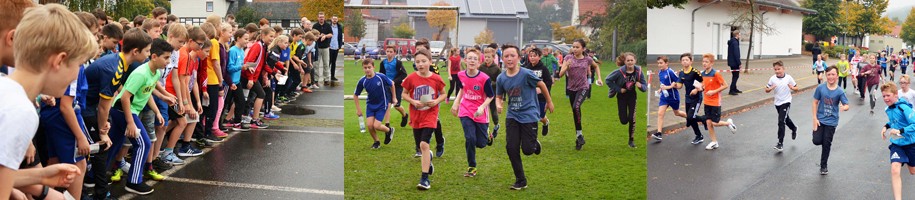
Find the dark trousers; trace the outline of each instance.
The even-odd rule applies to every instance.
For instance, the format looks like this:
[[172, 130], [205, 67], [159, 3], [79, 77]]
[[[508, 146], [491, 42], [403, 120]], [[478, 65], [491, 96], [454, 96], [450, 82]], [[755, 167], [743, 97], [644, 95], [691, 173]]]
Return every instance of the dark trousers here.
[[335, 76], [336, 67], [336, 63], [337, 57], [339, 53], [339, 49], [331, 49], [329, 50], [330, 54], [329, 56], [330, 68], [330, 73], [332, 80], [337, 78]]
[[729, 90], [732, 93], [739, 91], [739, 90], [737, 87], [737, 83], [740, 76], [739, 66], [731, 66], [731, 70], [738, 70], [736, 71], [732, 71], [732, 78]]
[[788, 115], [790, 108], [791, 103], [784, 103], [784, 104], [776, 106], [777, 111], [779, 119], [778, 120], [778, 144], [782, 144], [784, 139], [785, 133], [785, 126], [787, 125], [790, 130], [795, 131], [798, 129]]
[[619, 117], [621, 124], [628, 124], [629, 128], [629, 139], [633, 139], [633, 135], [635, 131], [635, 120], [636, 98], [637, 98], [635, 90], [631, 90], [621, 94], [617, 94]]
[[231, 97], [226, 99], [232, 99], [232, 101], [227, 101], [224, 107], [231, 107], [234, 101], [235, 108], [234, 111], [233, 123], [241, 123], [242, 115], [248, 110], [246, 101], [242, 87], [238, 85], [236, 90], [231, 91]]
[[[84, 182], [91, 183], [95, 183], [94, 191], [93, 195], [97, 197], [101, 196], [102, 197], [106, 196], [109, 191], [108, 183], [110, 182], [110, 177], [107, 173], [108, 165], [107, 166], [108, 152], [105, 146], [100, 146], [98, 153], [90, 155], [89, 160], [89, 169], [91, 176], [87, 176], [84, 180]], [[98, 121], [96, 116], [83, 116], [86, 127], [93, 141], [100, 141]]]
[[[506, 118], [506, 150], [517, 182], [521, 182], [526, 183], [521, 157], [522, 151], [525, 155], [529, 155], [533, 154], [536, 146], [537, 136], [537, 122], [529, 123], [521, 123], [511, 118]], [[518, 151], [520, 147], [521, 152]]]
[[822, 151], [821, 155], [820, 164], [821, 168], [826, 168], [831, 149], [831, 146], [836, 127], [832, 126], [824, 125], [820, 124], [817, 131], [821, 131], [821, 134], [818, 134], [818, 136], [822, 137], [822, 145], [821, 143]]
[[467, 157], [468, 167], [476, 167], [476, 148], [482, 148], [486, 147], [488, 140], [487, 135], [488, 123], [479, 123], [475, 122], [469, 117], [461, 117], [460, 119], [461, 123], [464, 128], [465, 144], [465, 148]]
[[[691, 126], [693, 130], [696, 137], [702, 137], [702, 134], [699, 128], [699, 123], [701, 123], [705, 124], [705, 117], [703, 116], [698, 115], [699, 111], [698, 109], [701, 104], [701, 100], [700, 102], [692, 103], [686, 103], [685, 102], [687, 118], [686, 116], [687, 121], [686, 125]], [[703, 125], [703, 127], [708, 128]]]
[[221, 90], [218, 85], [208, 85], [206, 90], [209, 96], [209, 105], [204, 109], [205, 119], [203, 124], [204, 134], [209, 135], [213, 133], [213, 126], [216, 116], [219, 112], [217, 111], [218, 107], [219, 96], [219, 91]]
[[496, 103], [495, 101], [491, 101], [489, 105], [489, 108], [491, 116], [491, 120], [493, 124], [498, 125], [499, 123], [499, 113], [497, 113]]
[[[586, 90], [578, 91], [568, 91], [568, 95], [570, 99], [570, 102], [572, 109], [574, 123], [576, 130], [582, 130], [581, 120], [581, 107], [583, 103], [583, 102], [586, 98], [587, 88]], [[621, 113], [623, 113], [622, 111], [621, 109]]]
[[[446, 98], [450, 98], [452, 93], [452, 92], [457, 91], [453, 89], [455, 89], [457, 85], [458, 80], [459, 82], [458, 75], [456, 74], [451, 74], [451, 79], [449, 82], [449, 89]], [[455, 95], [457, 94], [456, 92]]]

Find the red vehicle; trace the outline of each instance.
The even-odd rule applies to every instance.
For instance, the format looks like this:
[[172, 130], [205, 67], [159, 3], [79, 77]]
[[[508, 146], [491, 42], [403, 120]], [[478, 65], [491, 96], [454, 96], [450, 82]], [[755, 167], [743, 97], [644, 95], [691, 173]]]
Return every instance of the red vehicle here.
[[396, 46], [396, 53], [401, 56], [410, 55], [416, 51], [415, 45], [416, 41], [415, 39], [393, 38], [388, 38], [384, 40], [384, 46]]

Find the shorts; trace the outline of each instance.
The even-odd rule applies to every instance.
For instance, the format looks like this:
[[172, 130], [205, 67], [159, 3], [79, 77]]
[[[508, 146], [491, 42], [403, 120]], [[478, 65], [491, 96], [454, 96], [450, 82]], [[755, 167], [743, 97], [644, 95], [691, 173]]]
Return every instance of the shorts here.
[[[148, 135], [151, 142], [155, 142], [157, 140], [155, 130], [155, 126], [153, 126], [154, 122], [157, 121], [155, 112], [151, 110], [146, 110], [141, 112], [140, 116], [139, 116], [143, 125], [146, 129]], [[129, 144], [129, 141], [124, 145]]]
[[705, 116], [707, 120], [711, 120], [712, 122], [716, 123], [720, 121], [721, 113], [721, 108], [720, 106], [716, 106], [704, 105]]
[[367, 105], [366, 108], [366, 117], [373, 117], [377, 120], [379, 121], [383, 121], [386, 115], [388, 107], [387, 106], [379, 105]]
[[903, 163], [904, 165], [915, 166], [915, 145], [899, 146], [895, 144], [890, 144], [888, 148], [889, 148], [890, 152], [890, 163]]
[[163, 122], [158, 121], [158, 119], [154, 120], [156, 121], [155, 125], [158, 126], [168, 126], [168, 122], [170, 118], [169, 107], [167, 103], [154, 95], [153, 94], [153, 99], [155, 102], [163, 118]]
[[[72, 133], [66, 123], [58, 123], [60, 124], [45, 126], [44, 128], [47, 143], [46, 147], [48, 155], [48, 158], [52, 158], [57, 157], [60, 163], [67, 163], [72, 164], [84, 160], [86, 156], [77, 156], [77, 150], [76, 152], [77, 144], [76, 138]], [[84, 123], [79, 123], [82, 130], [86, 130]], [[93, 140], [86, 139], [91, 144]], [[38, 157], [36, 156], [36, 160], [41, 160]]]
[[[662, 99], [660, 99], [659, 102], [659, 107], [662, 106], [667, 106], [672, 109], [676, 111], [677, 110], [679, 110], [679, 106], [680, 104], [678, 100]], [[664, 111], [660, 111], [658, 112], [662, 112]]]
[[175, 107], [169, 107], [171, 108], [167, 110], [169, 116], [168, 118], [177, 122], [177, 120], [184, 117], [184, 115], [182, 114], [178, 114], [177, 112], [178, 108], [176, 103]]
[[413, 129], [414, 134], [420, 136], [420, 140], [427, 143], [427, 144], [430, 143], [431, 138], [435, 128], [420, 128], [416, 129]]

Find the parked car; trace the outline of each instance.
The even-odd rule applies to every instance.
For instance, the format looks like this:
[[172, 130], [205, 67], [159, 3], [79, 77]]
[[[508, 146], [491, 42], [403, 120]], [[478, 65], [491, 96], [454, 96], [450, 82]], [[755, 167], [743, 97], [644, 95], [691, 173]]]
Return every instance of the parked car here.
[[442, 56], [444, 51], [446, 51], [444, 48], [446, 44], [444, 41], [430, 41], [430, 49], [431, 55], [433, 58], [440, 57]]
[[[380, 49], [376, 40], [372, 39], [362, 39], [358, 44], [357, 48], [359, 49], [358, 51], [360, 56], [368, 56], [372, 58], [377, 59], [381, 56], [379, 56]], [[363, 50], [364, 47], [364, 52]]]
[[347, 43], [343, 45], [344, 53], [345, 56], [350, 56], [357, 55], [357, 51], [360, 51], [354, 46], [356, 45], [349, 43]]
[[396, 38], [388, 38], [383, 42], [384, 46], [393, 46], [397, 47], [395, 52], [402, 57], [412, 57], [412, 54], [416, 51], [415, 46], [416, 40], [412, 39]]
[[540, 49], [545, 49], [543, 48], [549, 47], [555, 51], [557, 51], [557, 50], [561, 52], [563, 56], [568, 55], [570, 51], [570, 47], [565, 44], [560, 44], [544, 41], [540, 41], [536, 40], [524, 45], [526, 46], [533, 45]]

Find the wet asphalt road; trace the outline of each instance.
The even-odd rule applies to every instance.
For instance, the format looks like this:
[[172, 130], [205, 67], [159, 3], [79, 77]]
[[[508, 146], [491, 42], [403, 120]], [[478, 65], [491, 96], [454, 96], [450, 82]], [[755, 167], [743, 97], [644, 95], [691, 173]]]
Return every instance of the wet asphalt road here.
[[[296, 102], [290, 104], [301, 105], [314, 110], [316, 114], [297, 116], [282, 114], [280, 120], [269, 121], [270, 127], [266, 129], [247, 132], [230, 133], [229, 139], [197, 158], [186, 159], [187, 165], [162, 173], [168, 177], [163, 181], [146, 181], [156, 190], [151, 195], [139, 196], [126, 192], [123, 188], [123, 182], [112, 184], [112, 195], [120, 195], [119, 199], [343, 199], [343, 177], [343, 104], [338, 98], [343, 95], [342, 86], [318, 88], [314, 93], [301, 95]], [[343, 61], [340, 55], [336, 77], [343, 78]]]
[[[738, 132], [733, 134], [725, 127], [716, 128], [720, 145], [719, 149], [711, 151], [703, 148], [711, 141], [706, 130], [702, 130], [706, 142], [699, 145], [689, 144], [694, 136], [691, 129], [666, 136], [661, 143], [648, 142], [648, 181], [649, 199], [892, 199], [888, 142], [881, 139], [879, 135], [881, 128], [887, 119], [884, 110], [886, 106], [881, 97], [877, 97], [876, 116], [869, 115], [869, 102], [862, 103], [849, 87], [847, 95], [851, 106], [850, 111], [840, 112], [840, 119], [834, 139], [829, 164], [829, 175], [819, 175], [819, 163], [821, 148], [812, 144], [812, 90], [795, 95], [789, 115], [799, 128], [796, 140], [790, 140], [790, 130], [787, 130], [784, 151], [780, 153], [773, 149], [777, 141], [777, 112], [771, 103], [732, 117], [738, 126]], [[903, 171], [903, 198], [915, 198], [915, 177]]]

